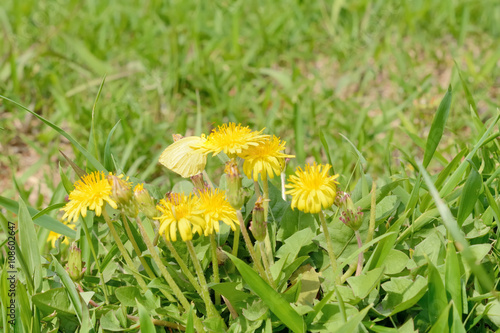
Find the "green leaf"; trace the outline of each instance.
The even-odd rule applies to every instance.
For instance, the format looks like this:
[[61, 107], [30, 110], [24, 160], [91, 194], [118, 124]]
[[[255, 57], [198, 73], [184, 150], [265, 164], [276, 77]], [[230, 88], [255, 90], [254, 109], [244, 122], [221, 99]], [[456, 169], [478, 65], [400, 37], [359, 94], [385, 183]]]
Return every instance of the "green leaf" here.
[[366, 168], [367, 162], [366, 160], [361, 153], [357, 148], [347, 137], [340, 133], [338, 134], [343, 137], [351, 146], [354, 150], [357, 155], [360, 162], [364, 170]]
[[71, 279], [66, 271], [63, 267], [52, 254], [52, 261], [51, 265], [56, 273], [60, 277], [61, 281], [65, 288], [69, 296], [72, 305], [73, 305], [76, 314], [81, 324], [83, 319], [82, 310], [83, 306], [87, 305], [82, 301], [73, 281]]
[[4, 99], [14, 104], [24, 110], [30, 113], [39, 119], [47, 125], [53, 128], [54, 130], [67, 139], [80, 151], [94, 168], [101, 171], [107, 171], [101, 163], [84, 148], [70, 135], [58, 126], [47, 120], [35, 112], [28, 109], [22, 105], [0, 94], [0, 98]]
[[424, 167], [427, 167], [433, 156], [441, 139], [444, 132], [445, 124], [447, 120], [449, 114], [452, 97], [452, 89], [450, 85], [443, 99], [440, 104], [436, 113], [433, 120], [427, 140], [423, 163]]
[[115, 294], [120, 303], [125, 306], [134, 307], [138, 301], [147, 308], [148, 311], [152, 311], [160, 306], [158, 301], [152, 296], [151, 291], [147, 291], [146, 295], [142, 295], [138, 287], [132, 286], [126, 286], [115, 289]]
[[115, 170], [115, 167], [112, 162], [111, 153], [111, 140], [112, 136], [116, 130], [121, 120], [119, 120], [114, 126], [109, 133], [105, 144], [104, 153], [104, 165], [107, 170]]
[[428, 259], [428, 297], [427, 295], [428, 302], [427, 306], [429, 318], [429, 322], [433, 324], [438, 320], [438, 316], [446, 310], [444, 309], [450, 310], [447, 307], [448, 302], [445, 289], [444, 284], [440, 275], [438, 271], [431, 261], [432, 260]]
[[384, 268], [377, 268], [361, 275], [348, 278], [347, 282], [351, 287], [353, 291], [354, 295], [362, 299], [366, 298], [369, 294], [379, 283], [382, 277], [384, 272]]
[[401, 272], [406, 266], [409, 260], [408, 256], [404, 253], [395, 249], [391, 249], [386, 257], [385, 262], [383, 266], [385, 269], [383, 274], [390, 275], [397, 274]]
[[460, 243], [462, 250], [461, 252], [463, 257], [469, 265], [483, 287], [487, 290], [492, 290], [494, 285], [490, 277], [486, 272], [482, 265], [476, 263], [476, 258], [472, 252], [470, 246], [457, 223], [454, 219], [449, 208], [441, 198], [430, 177], [422, 165], [419, 163], [419, 169], [435, 202], [441, 216], [443, 223], [452, 237], [454, 241]]
[[41, 272], [42, 274], [41, 258], [38, 246], [38, 241], [35, 230], [34, 224], [24, 202], [21, 198], [19, 201], [19, 220], [18, 224], [19, 240], [19, 246], [26, 261], [29, 275], [27, 278], [32, 279], [34, 288], [34, 292], [40, 291], [42, 281]]
[[448, 297], [448, 301], [453, 301], [459, 314], [462, 314], [462, 295], [461, 272], [459, 262], [455, 247], [453, 242], [449, 241], [447, 245], [447, 250], [445, 264], [445, 284], [446, 292]]
[[32, 296], [32, 300], [37, 307], [42, 311], [44, 315], [48, 315], [56, 311], [59, 315], [75, 317], [75, 311], [68, 297], [68, 294], [63, 286], [59, 288], [50, 289], [42, 293], [39, 293]]
[[482, 178], [471, 161], [471, 170], [463, 188], [459, 203], [457, 219], [458, 225], [461, 227], [466, 219], [472, 211], [478, 199], [480, 192], [482, 188]]
[[282, 296], [271, 287], [251, 268], [241, 260], [227, 252], [226, 253], [232, 261], [245, 281], [250, 287], [264, 302], [269, 308], [282, 322], [284, 324], [294, 332], [304, 332], [304, 323], [303, 319], [282, 297]]
[[372, 305], [368, 305], [368, 306], [364, 308], [364, 309], [354, 316], [349, 318], [348, 318], [347, 322], [337, 329], [335, 332], [343, 333], [348, 332], [356, 332], [358, 327], [358, 326], [366, 315], [368, 311], [372, 308]]
[[147, 309], [138, 301], [137, 300], [137, 305], [139, 314], [139, 318], [140, 328], [141, 333], [156, 333], [156, 330], [152, 321], [149, 315], [149, 313]]
[[64, 187], [67, 194], [69, 194], [72, 190], [73, 192], [73, 183], [72, 183], [64, 172], [62, 168], [61, 163], [59, 163], [59, 172], [63, 186]]
[[[57, 220], [48, 215], [44, 215], [36, 219], [33, 223], [62, 235], [75, 239], [76, 237], [76, 232]], [[0, 196], [0, 205], [2, 206], [11, 212], [17, 214], [19, 210], [19, 205], [16, 201]], [[39, 211], [31, 207], [28, 207], [28, 210], [31, 216], [38, 215]]]
[[381, 286], [387, 293], [380, 306], [376, 309], [386, 316], [390, 316], [410, 308], [420, 300], [427, 290], [427, 280], [423, 277], [419, 275], [415, 280], [410, 279], [407, 277], [395, 277], [381, 285]]
[[449, 319], [448, 321], [450, 306], [451, 308], [451, 304], [449, 304], [440, 312], [435, 314], [436, 318], [437, 317], [435, 321], [431, 322], [433, 325], [429, 332], [430, 333], [434, 333], [451, 332], [449, 325]]

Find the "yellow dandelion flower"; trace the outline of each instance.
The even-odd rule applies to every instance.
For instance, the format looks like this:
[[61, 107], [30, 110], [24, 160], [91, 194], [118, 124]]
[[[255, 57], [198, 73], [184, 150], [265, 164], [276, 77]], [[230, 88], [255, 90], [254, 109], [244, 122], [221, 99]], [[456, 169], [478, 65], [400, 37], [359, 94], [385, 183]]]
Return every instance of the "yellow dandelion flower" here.
[[233, 231], [237, 230], [235, 224], [239, 225], [236, 213], [236, 211], [225, 198], [225, 192], [217, 189], [211, 189], [209, 190], [200, 192], [200, 207], [203, 212], [206, 224], [205, 231], [206, 236], [215, 232], [219, 232], [219, 220], [230, 226]]
[[[49, 235], [47, 237], [47, 242], [51, 243], [52, 247], [55, 247], [55, 244], [57, 240], [61, 235], [53, 231], [50, 231]], [[71, 223], [68, 223], [65, 221], [62, 222], [73, 230], [75, 230], [75, 225]], [[62, 241], [63, 244], [69, 244], [68, 236], [67, 238], [66, 235]]]
[[261, 134], [263, 130], [259, 131], [251, 131], [250, 128], [241, 126], [241, 124], [230, 123], [228, 124], [224, 124], [213, 130], [211, 134], [207, 137], [206, 141], [200, 144], [193, 146], [193, 148], [197, 149], [206, 154], [213, 153], [213, 157], [223, 151], [227, 155], [231, 158], [238, 156], [245, 150], [252, 146], [256, 146], [270, 136]]
[[185, 137], [176, 141], [165, 149], [159, 158], [159, 162], [170, 170], [185, 178], [189, 178], [202, 172], [205, 168], [207, 159], [206, 154], [199, 150], [191, 148], [193, 147], [201, 145], [206, 141], [206, 137], [189, 136], [191, 137]]
[[154, 218], [160, 221], [160, 226], [159, 233], [162, 234], [163, 232], [168, 240], [177, 241], [177, 230], [178, 230], [183, 241], [192, 240], [194, 233], [202, 234], [205, 227], [205, 221], [202, 215], [202, 211], [199, 205], [199, 198], [195, 196], [176, 193], [171, 193], [167, 199], [162, 199], [157, 206], [157, 209], [161, 212], [160, 216]]
[[260, 143], [256, 146], [252, 146], [243, 152], [241, 157], [245, 160], [243, 166], [243, 170], [248, 178], [253, 178], [254, 182], [258, 180], [258, 175], [260, 174], [262, 179], [267, 176], [274, 179], [274, 175], [280, 175], [285, 166], [285, 158], [292, 158], [296, 156], [283, 154], [281, 151], [285, 150], [285, 146], [286, 142], [281, 142], [279, 138], [274, 135], [272, 139], [268, 139]]
[[112, 187], [104, 173], [99, 171], [84, 176], [74, 184], [74, 190], [69, 195], [69, 201], [61, 210], [65, 211], [63, 218], [64, 220], [76, 222], [81, 214], [84, 218], [87, 215], [87, 210], [93, 210], [97, 216], [100, 216], [103, 208], [106, 202], [115, 209], [117, 209], [117, 203], [111, 198], [112, 192]]
[[292, 194], [292, 201], [291, 206], [293, 210], [296, 206], [300, 210], [307, 213], [319, 213], [321, 209], [330, 207], [334, 202], [336, 195], [336, 185], [339, 183], [335, 180], [339, 175], [328, 176], [328, 172], [331, 167], [330, 165], [317, 165], [314, 162], [314, 165], [306, 165], [304, 172], [299, 166], [297, 169], [295, 175], [290, 176], [289, 181], [291, 184], [285, 186], [291, 190], [286, 191], [286, 194]]

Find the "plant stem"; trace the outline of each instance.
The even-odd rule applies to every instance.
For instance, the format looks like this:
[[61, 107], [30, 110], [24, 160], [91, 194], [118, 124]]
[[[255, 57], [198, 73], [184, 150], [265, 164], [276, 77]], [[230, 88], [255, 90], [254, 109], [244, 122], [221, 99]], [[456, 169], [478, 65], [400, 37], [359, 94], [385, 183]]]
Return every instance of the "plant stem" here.
[[180, 256], [171, 242], [166, 239], [166, 237], [164, 237], [165, 242], [169, 250], [176, 260], [179, 265], [181, 269], [195, 289], [197, 293], [201, 295], [202, 291], [198, 281], [196, 279], [193, 275], [190, 270], [187, 266], [185, 262]]
[[252, 259], [257, 270], [262, 278], [265, 279], [271, 286], [271, 281], [269, 281], [266, 274], [260, 261], [256, 255], [254, 248], [247, 231], [244, 222], [243, 217], [240, 210], [237, 210], [237, 216], [239, 221], [240, 227], [241, 232], [245, 241], [246, 245]]
[[356, 271], [357, 263], [357, 259], [354, 263], [350, 264], [349, 268], [342, 276], [340, 281], [342, 285], [350, 276], [351, 278], [352, 274]]
[[138, 246], [138, 245], [134, 238], [129, 225], [129, 222], [124, 214], [123, 213], [121, 214], [124, 227], [126, 231], [128, 237], [140, 261], [149, 277], [152, 279], [156, 278], [156, 276], [146, 261], [142, 256], [142, 252]]
[[107, 287], [105, 283], [103, 274], [101, 268], [100, 263], [95, 252], [91, 238], [91, 235], [88, 229], [88, 227], [85, 220], [80, 224], [83, 225], [85, 234], [91, 251], [94, 258], [101, 282], [106, 304], [109, 304]]
[[373, 238], [374, 231], [375, 227], [376, 211], [376, 185], [375, 181], [372, 181], [372, 188], [370, 217], [369, 226], [367, 234], [366, 243], [370, 242]]
[[[267, 174], [263, 174], [262, 176], [263, 190], [263, 197], [264, 205], [263, 203], [265, 220], [267, 222], [269, 221], [268, 217], [269, 211], [269, 187]], [[266, 257], [269, 263], [274, 264], [274, 257], [272, 252], [272, 248], [270, 238], [269, 232], [267, 232], [266, 235], [265, 239], [265, 243]]]
[[188, 250], [193, 262], [198, 278], [201, 288], [201, 296], [204, 302], [207, 309], [207, 313], [209, 317], [220, 317], [220, 315], [216, 309], [210, 298], [208, 287], [204, 274], [204, 273], [198, 258], [197, 257], [196, 251], [192, 242], [189, 240], [185, 242], [187, 246]]
[[271, 285], [275, 290], [276, 288], [274, 281], [271, 274], [269, 262], [268, 263], [265, 247], [265, 243], [263, 242], [259, 242], [258, 246], [259, 246], [261, 253], [262, 260], [265, 270], [267, 276], [267, 280], [271, 283]]
[[[185, 312], [187, 312], [190, 308], [190, 304], [176, 283], [173, 279], [163, 263], [162, 262], [156, 249], [153, 245], [140, 219], [136, 217], [136, 220], [142, 236], [150, 253], [152, 257], [166, 281], [179, 301]], [[193, 316], [194, 324], [198, 332], [203, 332], [204, 330], [203, 326], [200, 320], [197, 316]]]
[[[218, 260], [217, 255], [217, 245], [215, 237], [215, 234], [211, 233], [210, 236], [211, 254], [212, 258], [213, 276], [213, 282], [216, 283], [220, 283], [219, 270]], [[215, 292], [215, 303], [216, 305], [220, 305], [221, 301], [219, 293]]]
[[325, 216], [322, 210], [320, 210], [319, 215], [323, 231], [325, 235], [327, 246], [327, 251], [330, 259], [330, 263], [334, 273], [335, 282], [336, 284], [340, 284], [340, 276], [336, 273], [337, 267], [337, 263], [335, 254], [333, 250], [333, 246], [332, 241], [330, 237], [326, 222]]
[[140, 274], [136, 271], [135, 266], [132, 260], [124, 246], [116, 230], [105, 209], [103, 209], [102, 214], [108, 226], [109, 230], [126, 262], [129, 267], [128, 267], [136, 278], [138, 283], [141, 287], [144, 292], [148, 290], [148, 288], [144, 280]]
[[[356, 273], [355, 277], [361, 275], [363, 262], [363, 252], [360, 252], [358, 255], [358, 261]], [[358, 245], [358, 249], [362, 247], [362, 243], [360, 234], [358, 230], [354, 232], [355, 233]]]

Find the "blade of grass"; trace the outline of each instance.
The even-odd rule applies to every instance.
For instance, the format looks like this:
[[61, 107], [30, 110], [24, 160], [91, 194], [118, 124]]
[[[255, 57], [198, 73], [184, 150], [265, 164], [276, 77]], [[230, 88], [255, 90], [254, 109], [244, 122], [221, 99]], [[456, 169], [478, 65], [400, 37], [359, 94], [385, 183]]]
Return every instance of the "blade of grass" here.
[[107, 171], [101, 163], [82, 146], [70, 135], [62, 129], [56, 125], [34, 112], [13, 100], [2, 95], [0, 95], [0, 99], [1, 98], [8, 101], [14, 104], [24, 110], [30, 113], [39, 119], [44, 123], [52, 128], [61, 135], [70, 141], [77, 149], [77, 150], [81, 152], [92, 166], [96, 169], [100, 171]]
[[136, 299], [139, 315], [140, 329], [141, 333], [156, 333], [156, 330], [152, 321], [149, 315], [149, 313], [147, 309]]
[[245, 281], [251, 288], [264, 302], [269, 308], [282, 322], [284, 324], [294, 332], [305, 332], [303, 318], [291, 307], [289, 303], [284, 300], [283, 297], [270, 286], [251, 268], [241, 260], [227, 252], [226, 253], [232, 261], [242, 276]]
[[444, 97], [439, 106], [432, 123], [428, 137], [425, 150], [423, 163], [424, 167], [427, 167], [433, 156], [441, 139], [444, 132], [444, 128], [449, 114], [451, 104], [452, 96], [452, 89], [450, 85]]
[[26, 278], [32, 279], [34, 288], [34, 293], [40, 292], [42, 280], [41, 274], [42, 270], [40, 253], [38, 247], [38, 242], [33, 221], [27, 207], [21, 198], [19, 201], [19, 217], [18, 222], [19, 242], [19, 246], [25, 258], [29, 274]]
[[[48, 215], [44, 215], [39, 217], [33, 222], [38, 225], [45, 228], [68, 237], [75, 239], [76, 237], [76, 232], [62, 223]], [[7, 209], [7, 210], [17, 214], [19, 210], [19, 205], [16, 201], [0, 196], [0, 205]], [[38, 215], [39, 211], [31, 207], [27, 207], [30, 215], [33, 216]]]
[[482, 180], [482, 176], [478, 172], [474, 164], [469, 160], [471, 166], [471, 170], [463, 188], [460, 199], [458, 209], [457, 221], [459, 226], [461, 227], [466, 219], [471, 213], [479, 197], [480, 192], [483, 186]]
[[104, 165], [107, 170], [112, 170], [116, 169], [112, 162], [111, 153], [110, 148], [111, 150], [111, 139], [118, 126], [119, 125], [121, 120], [119, 120], [114, 126], [109, 133], [105, 144], [104, 153]]
[[464, 258], [470, 266], [473, 272], [483, 287], [487, 290], [492, 290], [494, 284], [486, 273], [482, 265], [476, 263], [476, 259], [456, 220], [454, 218], [449, 208], [441, 198], [430, 177], [426, 171], [422, 163], [419, 163], [419, 169], [435, 202], [441, 216], [443, 223], [451, 235], [454, 241], [458, 242], [462, 248], [461, 252]]

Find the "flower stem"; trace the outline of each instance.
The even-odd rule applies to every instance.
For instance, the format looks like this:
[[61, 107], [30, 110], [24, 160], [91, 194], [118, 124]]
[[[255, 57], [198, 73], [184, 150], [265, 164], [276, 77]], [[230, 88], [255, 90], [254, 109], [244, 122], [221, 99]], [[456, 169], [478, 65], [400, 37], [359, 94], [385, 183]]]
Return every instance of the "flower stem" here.
[[106, 304], [109, 304], [107, 287], [105, 283], [103, 274], [101, 268], [100, 263], [97, 258], [93, 244], [91, 239], [91, 235], [89, 231], [85, 220], [84, 222], [80, 224], [83, 225], [85, 234], [91, 251], [94, 258], [101, 282]]
[[[219, 268], [217, 254], [217, 242], [216, 244], [215, 234], [211, 233], [210, 236], [211, 254], [212, 258], [213, 276], [213, 282], [215, 283], [219, 283], [220, 281], [219, 272]], [[221, 301], [219, 293], [215, 292], [215, 301], [216, 305], [220, 305]]]
[[141, 287], [143, 291], [147, 291], [148, 288], [144, 280], [140, 274], [136, 271], [135, 266], [133, 262], [123, 244], [116, 230], [105, 209], [103, 209], [102, 214], [108, 226], [109, 230], [126, 262], [129, 267], [128, 267], [136, 278], [138, 283]]
[[276, 287], [274, 281], [271, 274], [270, 267], [269, 263], [267, 259], [267, 256], [265, 248], [265, 243], [263, 242], [259, 242], [258, 246], [259, 246], [261, 253], [262, 260], [265, 270], [267, 278], [267, 279], [271, 284], [271, 286], [275, 289]]
[[[358, 261], [356, 273], [355, 277], [361, 275], [363, 263], [363, 252], [360, 252], [358, 255]], [[356, 230], [355, 233], [358, 245], [358, 249], [362, 247], [362, 242], [360, 234], [358, 230]]]
[[198, 294], [201, 294], [201, 288], [198, 282], [191, 272], [191, 271], [187, 266], [185, 262], [180, 256], [171, 242], [166, 239], [166, 237], [164, 237], [165, 242], [169, 250], [176, 260], [180, 267], [182, 271], [188, 279], [195, 289]]
[[128, 237], [140, 261], [149, 277], [152, 279], [156, 278], [156, 276], [145, 259], [142, 255], [142, 252], [138, 246], [137, 242], [136, 242], [129, 225], [129, 222], [124, 214], [123, 213], [121, 214], [124, 227], [126, 231]]
[[[269, 187], [267, 174], [263, 174], [262, 177], [263, 189], [263, 193], [264, 205], [263, 203], [265, 220], [267, 222], [269, 221], [268, 217], [269, 211]], [[265, 241], [266, 259], [267, 259], [269, 263], [274, 264], [274, 256], [272, 252], [273, 247], [271, 246], [270, 235], [268, 231], [266, 234]]]
[[374, 231], [375, 227], [376, 211], [376, 185], [375, 181], [372, 181], [372, 189], [370, 217], [369, 226], [366, 241], [367, 243], [371, 241], [373, 238]]
[[348, 278], [352, 276], [352, 275], [356, 270], [357, 259], [354, 263], [350, 264], [349, 269], [342, 275], [340, 283], [343, 284]]
[[241, 232], [245, 241], [248, 250], [256, 268], [262, 278], [265, 279], [271, 286], [271, 281], [269, 281], [261, 263], [255, 252], [254, 247], [251, 241], [248, 233], [245, 226], [243, 217], [240, 210], [237, 210], [237, 216], [239, 221]]
[[[142, 236], [151, 255], [154, 261], [160, 270], [161, 273], [177, 298], [179, 301], [183, 309], [187, 312], [190, 308], [190, 304], [162, 262], [156, 249], [153, 245], [140, 219], [136, 217], [136, 220]], [[195, 327], [198, 332], [204, 332], [203, 326], [201, 322], [197, 316], [193, 316], [194, 322]]]
[[187, 246], [188, 250], [193, 262], [198, 278], [201, 288], [201, 296], [204, 302], [207, 309], [207, 313], [209, 317], [217, 317], [221, 318], [220, 315], [216, 309], [210, 298], [208, 287], [204, 274], [204, 273], [198, 258], [192, 241], [188, 240], [185, 242]]
[[322, 210], [319, 213], [319, 215], [323, 231], [325, 235], [327, 246], [327, 251], [330, 259], [330, 263], [334, 273], [335, 282], [336, 284], [340, 284], [340, 276], [336, 273], [337, 267], [337, 263], [335, 254], [333, 250], [333, 246], [332, 241], [330, 237], [326, 222], [325, 216]]

